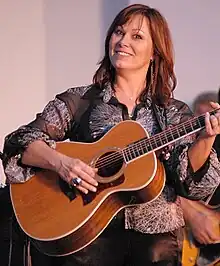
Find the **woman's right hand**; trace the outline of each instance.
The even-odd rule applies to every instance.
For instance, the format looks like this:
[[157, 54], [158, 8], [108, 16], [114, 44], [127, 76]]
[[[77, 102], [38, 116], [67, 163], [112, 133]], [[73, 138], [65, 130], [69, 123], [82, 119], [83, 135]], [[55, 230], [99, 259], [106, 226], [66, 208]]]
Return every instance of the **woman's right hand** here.
[[190, 226], [193, 234], [196, 239], [199, 243], [207, 245], [216, 243], [220, 241], [219, 224], [220, 220], [219, 222], [218, 216], [214, 214], [214, 210], [212, 214], [201, 213], [199, 212], [195, 213], [194, 217], [190, 223]]
[[197, 201], [193, 201], [180, 197], [179, 197], [184, 216], [184, 217], [186, 221], [190, 227], [193, 235], [198, 242], [202, 244], [212, 244], [220, 241], [220, 233], [219, 229], [220, 217], [217, 211], [208, 208], [204, 205], [201, 203]]
[[75, 185], [76, 188], [82, 192], [86, 194], [90, 191], [95, 192], [97, 191], [98, 182], [94, 179], [97, 169], [91, 167], [79, 159], [73, 158], [63, 155], [60, 162], [60, 166], [58, 167], [56, 172], [60, 175], [62, 179], [71, 185], [73, 185], [73, 180], [77, 177], [81, 179], [79, 185]]

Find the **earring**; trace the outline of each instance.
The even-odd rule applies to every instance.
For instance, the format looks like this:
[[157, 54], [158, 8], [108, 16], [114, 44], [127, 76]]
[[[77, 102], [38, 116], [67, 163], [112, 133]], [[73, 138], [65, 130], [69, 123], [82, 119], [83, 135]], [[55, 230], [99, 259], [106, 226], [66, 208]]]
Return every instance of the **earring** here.
[[150, 68], [151, 74], [150, 72], [151, 78], [150, 85], [151, 89], [151, 93], [153, 91], [155, 75], [154, 70], [154, 62], [152, 58]]

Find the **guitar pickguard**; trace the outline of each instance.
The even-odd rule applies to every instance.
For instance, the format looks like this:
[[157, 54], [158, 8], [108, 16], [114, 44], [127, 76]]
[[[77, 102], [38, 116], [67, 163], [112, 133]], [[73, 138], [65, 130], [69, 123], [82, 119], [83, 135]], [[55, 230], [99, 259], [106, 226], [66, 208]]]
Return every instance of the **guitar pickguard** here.
[[97, 192], [93, 193], [95, 192], [90, 192], [87, 194], [85, 194], [81, 193], [81, 197], [82, 195], [84, 205], [91, 203], [100, 192], [110, 187], [115, 187], [123, 183], [125, 178], [124, 174], [123, 176], [122, 174], [119, 178], [109, 183], [102, 183], [98, 185], [98, 187]]

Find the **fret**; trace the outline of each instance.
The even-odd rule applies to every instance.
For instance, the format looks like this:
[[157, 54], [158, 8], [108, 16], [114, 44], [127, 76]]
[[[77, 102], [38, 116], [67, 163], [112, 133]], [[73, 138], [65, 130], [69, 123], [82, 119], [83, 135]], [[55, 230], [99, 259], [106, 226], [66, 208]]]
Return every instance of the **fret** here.
[[168, 128], [170, 133], [169, 138], [170, 142], [171, 141], [175, 139], [173, 135], [172, 129], [170, 128]]
[[158, 143], [157, 135], [152, 137], [154, 140], [154, 149], [155, 149], [159, 146], [160, 146]]
[[[188, 133], [192, 132], [194, 130], [193, 125], [191, 120], [188, 121], [189, 127], [190, 125], [189, 132]], [[190, 128], [191, 128], [191, 129], [190, 130]]]
[[187, 132], [185, 127], [184, 124], [182, 126], [181, 124], [178, 128], [178, 136], [181, 137], [185, 135], [186, 134], [188, 134], [188, 132]]
[[178, 137], [178, 138], [182, 136], [180, 131], [178, 127], [177, 126], [176, 130]]
[[129, 157], [126, 151], [127, 150], [122, 150], [122, 153], [125, 160], [127, 163], [129, 161]]
[[173, 137], [172, 130], [171, 132], [170, 128], [166, 135], [166, 138], [168, 141], [169, 142], [173, 141], [174, 138]]
[[187, 122], [187, 123], [188, 124], [184, 123], [184, 127], [186, 131], [187, 135], [188, 134], [193, 131], [193, 129], [191, 123]]
[[132, 148], [128, 147], [128, 156], [130, 156], [130, 160], [132, 160], [132, 154], [131, 149]]
[[198, 117], [199, 122], [202, 127], [206, 126], [205, 125], [205, 117], [203, 115], [202, 117]]
[[145, 149], [144, 148], [144, 142], [139, 146], [141, 147], [142, 155], [146, 153]]
[[200, 126], [200, 125], [198, 121], [196, 120], [198, 119], [196, 119], [192, 121], [192, 123], [194, 130], [195, 130], [201, 127]]
[[148, 139], [143, 140], [143, 139], [139, 141], [141, 142], [136, 142], [132, 144], [129, 145], [123, 152], [125, 156], [124, 156], [127, 162], [128, 162], [147, 153], [149, 151], [153, 149], [150, 144], [148, 140]]
[[173, 132], [174, 139], [180, 138], [179, 137], [179, 135], [178, 128], [176, 127], [174, 128], [172, 134]]
[[142, 154], [144, 154], [150, 151], [151, 149], [152, 148], [146, 145], [146, 140], [145, 142], [145, 146], [143, 146], [143, 149], [144, 153]]
[[151, 145], [152, 149], [153, 150], [157, 148], [158, 146], [156, 141], [155, 136], [151, 136], [153, 137], [150, 137], [149, 141]]
[[136, 144], [135, 151], [136, 157], [138, 157], [142, 155], [140, 151], [140, 145]]
[[142, 145], [143, 150], [143, 154], [144, 154], [152, 150], [152, 148], [149, 141], [149, 137], [148, 139], [145, 139], [144, 144], [145, 145]]
[[168, 142], [164, 141], [166, 140], [162, 138], [162, 134], [158, 134], [159, 137], [158, 140], [160, 143], [161, 144], [157, 146], [162, 146]]
[[[201, 122], [199, 117], [197, 117], [198, 122], [201, 128], [204, 126], [202, 122], [203, 122], [202, 120]], [[204, 120], [204, 119], [203, 118], [203, 120]]]
[[149, 137], [146, 141], [146, 146], [149, 152], [150, 151], [154, 149], [150, 140], [150, 139]]
[[167, 144], [169, 141], [170, 141], [167, 136], [166, 132], [165, 131], [162, 135], [165, 137], [166, 141]]
[[133, 144], [131, 147], [132, 160], [133, 159], [137, 157], [136, 155], [136, 152]]

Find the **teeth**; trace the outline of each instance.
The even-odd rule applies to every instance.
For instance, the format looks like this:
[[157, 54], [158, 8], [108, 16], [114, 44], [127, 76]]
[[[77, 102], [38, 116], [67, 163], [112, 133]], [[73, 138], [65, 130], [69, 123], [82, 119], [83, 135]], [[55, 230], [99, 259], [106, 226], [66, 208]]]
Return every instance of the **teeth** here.
[[118, 51], [117, 53], [124, 56], [129, 56], [129, 54], [124, 52]]

